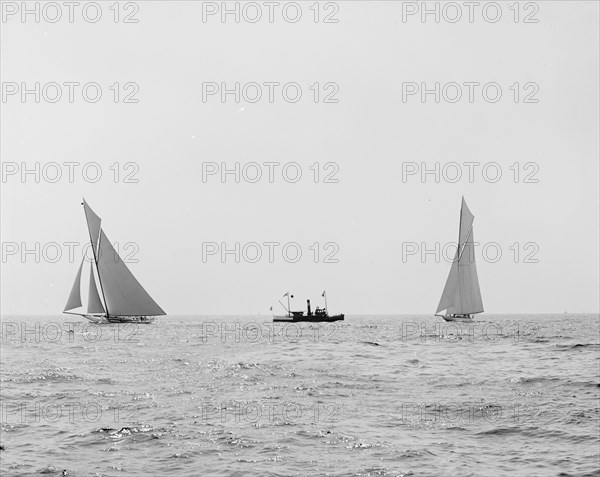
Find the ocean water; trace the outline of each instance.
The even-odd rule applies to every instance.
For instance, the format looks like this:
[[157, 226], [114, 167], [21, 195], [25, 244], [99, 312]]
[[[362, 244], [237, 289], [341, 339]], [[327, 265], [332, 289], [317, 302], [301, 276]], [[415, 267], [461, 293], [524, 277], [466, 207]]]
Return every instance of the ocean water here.
[[269, 316], [229, 317], [187, 316], [163, 317], [154, 325], [87, 325], [76, 317], [3, 317], [1, 364], [1, 475], [138, 476], [489, 476], [600, 476], [600, 332], [598, 315], [485, 315], [476, 324], [447, 324], [431, 316], [346, 316], [346, 321], [330, 324], [272, 324]]

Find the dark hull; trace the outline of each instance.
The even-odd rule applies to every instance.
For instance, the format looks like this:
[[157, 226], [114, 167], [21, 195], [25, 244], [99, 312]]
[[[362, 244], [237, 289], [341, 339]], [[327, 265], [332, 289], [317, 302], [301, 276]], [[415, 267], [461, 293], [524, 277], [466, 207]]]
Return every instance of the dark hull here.
[[149, 324], [154, 322], [155, 317], [151, 316], [112, 316], [106, 317], [106, 315], [81, 315], [91, 322], [97, 324], [124, 323], [128, 323]]
[[303, 316], [299, 317], [295, 316], [274, 316], [273, 321], [274, 322], [325, 322], [344, 321], [344, 314], [338, 314], [340, 315], [324, 316], [314, 316], [316, 315], [308, 316]]
[[146, 324], [150, 324], [154, 322], [155, 317], [151, 316], [110, 316], [106, 319], [108, 323], [127, 323]]
[[445, 321], [450, 322], [473, 322], [474, 320], [472, 316], [470, 315], [436, 315], [434, 316], [439, 316], [443, 318]]

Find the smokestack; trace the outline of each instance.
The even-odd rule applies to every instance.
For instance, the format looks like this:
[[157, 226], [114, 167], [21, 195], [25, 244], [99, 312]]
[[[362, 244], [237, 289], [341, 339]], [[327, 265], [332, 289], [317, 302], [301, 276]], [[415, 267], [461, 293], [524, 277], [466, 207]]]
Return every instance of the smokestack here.
[[311, 316], [311, 311], [310, 300], [307, 300], [308, 316]]

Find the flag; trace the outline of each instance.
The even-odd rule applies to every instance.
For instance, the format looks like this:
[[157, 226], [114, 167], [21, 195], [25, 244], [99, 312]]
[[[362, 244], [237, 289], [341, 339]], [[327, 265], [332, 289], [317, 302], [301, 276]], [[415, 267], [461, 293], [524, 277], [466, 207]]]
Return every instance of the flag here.
[[270, 308], [270, 311], [274, 310], [273, 309], [272, 305]]
[[287, 293], [282, 296], [285, 297], [289, 295], [289, 292], [285, 292]]
[[325, 289], [322, 294], [322, 297], [325, 297], [325, 292], [326, 294]]

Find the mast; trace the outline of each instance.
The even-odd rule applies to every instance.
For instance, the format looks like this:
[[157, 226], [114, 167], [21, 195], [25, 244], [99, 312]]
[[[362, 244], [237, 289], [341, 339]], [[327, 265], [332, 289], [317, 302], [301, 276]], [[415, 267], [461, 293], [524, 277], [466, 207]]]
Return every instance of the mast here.
[[[106, 318], [110, 317], [109, 316], [109, 312], [104, 292], [104, 288], [102, 284], [101, 278], [98, 266], [98, 262], [96, 254], [95, 244], [91, 235], [91, 231], [89, 227], [89, 220], [87, 215], [87, 211], [85, 205], [85, 198], [82, 204], [84, 207], [84, 213], [86, 217], [86, 222], [88, 225], [88, 231], [90, 238], [90, 242], [92, 246], [93, 255], [99, 282], [100, 287], [102, 292], [102, 295], [106, 312]], [[100, 233], [98, 237], [98, 243], [100, 240]]]
[[327, 300], [326, 296], [326, 292], [324, 289], [322, 296], [324, 297], [325, 303], [325, 313], [328, 314]]
[[469, 230], [469, 234], [468, 234], [462, 247], [462, 250], [460, 250], [461, 245], [459, 242], [458, 247], [459, 247], [457, 261], [460, 261], [470, 237], [471, 237], [472, 232], [473, 228], [471, 225], [471, 228]]

